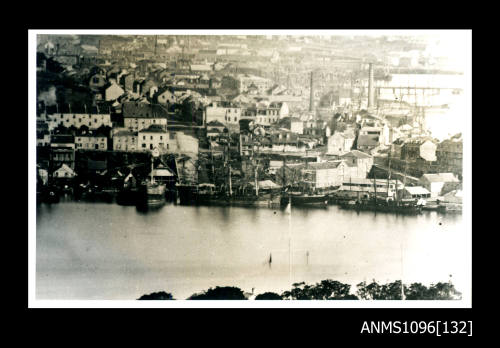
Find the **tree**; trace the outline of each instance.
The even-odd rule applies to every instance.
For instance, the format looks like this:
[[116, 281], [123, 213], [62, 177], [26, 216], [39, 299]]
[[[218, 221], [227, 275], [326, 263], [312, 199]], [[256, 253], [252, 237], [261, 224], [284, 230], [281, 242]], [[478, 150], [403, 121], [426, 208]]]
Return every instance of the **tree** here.
[[402, 300], [401, 281], [399, 280], [394, 282], [382, 285], [380, 285], [374, 281], [367, 285], [365, 281], [357, 285], [358, 289], [357, 293], [360, 298], [366, 300]]
[[451, 283], [440, 283], [442, 282], [432, 285], [428, 288], [420, 283], [414, 283], [409, 286], [405, 292], [406, 299], [411, 300], [453, 300], [461, 298], [461, 293], [457, 291]]
[[276, 293], [272, 292], [265, 292], [265, 293], [257, 295], [255, 298], [255, 300], [283, 300], [283, 297], [280, 295]]
[[[404, 284], [404, 294], [406, 300], [446, 300], [461, 299], [461, 293], [457, 291], [451, 283], [439, 283], [432, 285], [428, 288], [420, 283], [413, 283], [409, 286]], [[402, 300], [402, 284], [400, 280], [394, 282], [382, 285], [380, 285], [374, 281], [367, 285], [365, 281], [357, 285], [358, 288], [357, 293], [360, 298], [366, 300]]]
[[291, 291], [285, 291], [282, 295], [283, 298], [288, 298], [296, 300], [357, 300], [358, 298], [354, 295], [350, 293], [350, 285], [328, 279], [314, 285], [308, 285], [303, 282], [292, 284], [293, 287]]
[[175, 300], [172, 295], [172, 294], [162, 291], [158, 292], [156, 292], [149, 294], [143, 295], [137, 300]]
[[189, 297], [188, 300], [246, 300], [242, 290], [236, 287], [218, 287], [218, 285], [215, 289], [211, 288], [208, 290], [200, 294], [194, 294]]

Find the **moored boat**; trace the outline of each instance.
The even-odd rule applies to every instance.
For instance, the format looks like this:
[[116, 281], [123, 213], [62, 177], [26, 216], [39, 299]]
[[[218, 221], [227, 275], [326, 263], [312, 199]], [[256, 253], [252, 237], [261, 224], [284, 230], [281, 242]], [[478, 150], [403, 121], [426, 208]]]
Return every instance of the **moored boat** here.
[[166, 185], [154, 182], [148, 182], [146, 185], [146, 203], [148, 207], [158, 207], [164, 205], [166, 202]]
[[286, 206], [290, 200], [292, 206], [307, 206], [326, 207], [328, 204], [328, 195], [324, 194], [316, 194], [296, 193], [290, 192], [292, 193], [284, 193], [281, 197], [281, 205]]
[[404, 201], [382, 200], [376, 200], [372, 198], [370, 199], [352, 200], [339, 203], [339, 206], [343, 209], [347, 209], [359, 211], [365, 211], [384, 212], [402, 214], [417, 214], [421, 213], [423, 206], [414, 201], [402, 202]]

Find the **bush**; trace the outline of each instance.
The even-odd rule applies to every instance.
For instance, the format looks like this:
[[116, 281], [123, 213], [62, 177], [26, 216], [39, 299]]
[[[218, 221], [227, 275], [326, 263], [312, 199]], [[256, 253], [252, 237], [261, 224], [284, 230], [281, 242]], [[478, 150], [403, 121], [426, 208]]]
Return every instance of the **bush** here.
[[350, 285], [328, 279], [314, 285], [308, 285], [303, 282], [293, 284], [293, 289], [290, 291], [285, 291], [282, 295], [283, 298], [287, 298], [295, 300], [357, 300], [358, 298], [354, 295], [349, 293], [350, 291]]
[[189, 297], [188, 300], [246, 300], [242, 290], [236, 287], [218, 287], [218, 286], [214, 289], [210, 288], [210, 289], [200, 294], [194, 294]]
[[283, 300], [282, 296], [276, 293], [272, 292], [265, 292], [265, 293], [257, 295], [255, 298], [255, 300]]
[[161, 292], [157, 292], [149, 294], [147, 294], [142, 296], [137, 300], [175, 300], [172, 295], [172, 294], [164, 292], [165, 291], [159, 291]]

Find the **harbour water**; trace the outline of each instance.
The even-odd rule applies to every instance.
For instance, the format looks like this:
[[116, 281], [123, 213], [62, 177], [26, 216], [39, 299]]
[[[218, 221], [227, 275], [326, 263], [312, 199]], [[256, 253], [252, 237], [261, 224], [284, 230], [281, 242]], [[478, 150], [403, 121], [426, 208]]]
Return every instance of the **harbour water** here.
[[[168, 204], [155, 211], [144, 212], [132, 207], [113, 204], [63, 201], [57, 205], [37, 204], [36, 238], [36, 299], [133, 300], [144, 294], [159, 291], [171, 292], [176, 299], [184, 299], [197, 292], [216, 286], [236, 286], [250, 293], [253, 287], [256, 294], [271, 291], [280, 293], [289, 288], [291, 282], [313, 283], [325, 279], [332, 279], [351, 284], [354, 292], [357, 283], [374, 279], [380, 283], [391, 282], [400, 279], [405, 283], [418, 282], [425, 284], [452, 281], [458, 291], [466, 292], [470, 284], [470, 276], [466, 271], [470, 249], [466, 242], [471, 232], [463, 223], [461, 215], [439, 215], [435, 212], [426, 212], [417, 216], [401, 216], [390, 214], [342, 210], [335, 206], [330, 206], [326, 209], [292, 209], [290, 214], [283, 210], [230, 207], [199, 207]], [[267, 262], [272, 254], [272, 263]], [[290, 268], [290, 246], [292, 264]]]

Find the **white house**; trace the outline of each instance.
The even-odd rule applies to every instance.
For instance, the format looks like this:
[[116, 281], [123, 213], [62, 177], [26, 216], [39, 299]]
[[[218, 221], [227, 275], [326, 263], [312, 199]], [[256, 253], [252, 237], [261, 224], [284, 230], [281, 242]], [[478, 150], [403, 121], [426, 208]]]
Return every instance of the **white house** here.
[[84, 134], [75, 136], [75, 150], [94, 150], [107, 151], [107, 137], [103, 135], [97, 134]]
[[113, 136], [113, 150], [118, 151], [134, 151], [138, 150], [138, 133], [129, 131], [125, 129], [117, 132]]
[[165, 128], [159, 125], [151, 125], [147, 128], [141, 129], [138, 133], [138, 149], [141, 151], [151, 151], [155, 148], [159, 148], [160, 152], [173, 151], [177, 150], [177, 144], [175, 138], [175, 134], [171, 132], [167, 132]]
[[238, 107], [225, 107], [217, 105], [215, 102], [211, 105], [206, 107], [205, 111], [206, 119], [206, 124], [207, 124], [213, 121], [217, 121], [225, 125], [229, 124], [238, 125], [241, 118], [242, 109]]
[[460, 182], [456, 176], [452, 173], [438, 173], [436, 174], [424, 174], [419, 180], [420, 185], [424, 187], [431, 192], [431, 197], [435, 197], [439, 196], [446, 183], [458, 185]]

